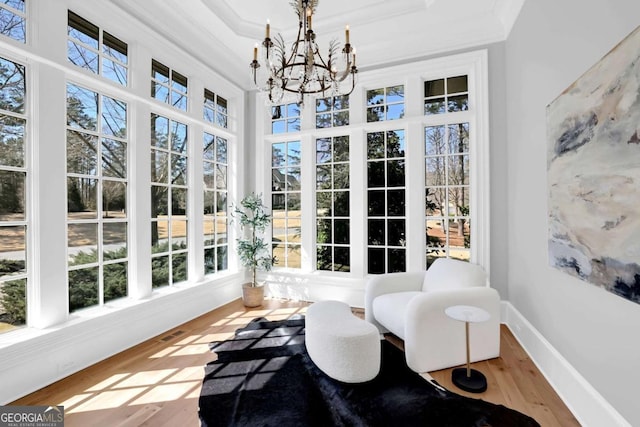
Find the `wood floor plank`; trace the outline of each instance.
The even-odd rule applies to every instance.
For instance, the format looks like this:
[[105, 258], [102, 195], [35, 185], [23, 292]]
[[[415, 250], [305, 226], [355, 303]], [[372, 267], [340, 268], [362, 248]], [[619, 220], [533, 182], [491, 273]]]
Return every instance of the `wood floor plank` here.
[[[151, 426], [157, 427], [198, 426], [198, 402], [205, 364], [216, 359], [215, 353], [210, 352], [208, 344], [213, 341], [222, 341], [232, 336], [235, 330], [258, 317], [276, 320], [284, 319], [296, 314], [304, 314], [309, 303], [267, 299], [262, 308], [247, 309], [237, 300], [155, 337], [16, 401], [13, 405], [46, 405], [55, 404], [65, 406], [65, 426], [113, 426], [128, 427]], [[466, 393], [451, 384], [451, 369], [429, 373], [437, 382], [456, 393], [505, 405], [534, 417], [543, 427], [568, 426], [579, 426], [574, 417], [535, 366], [506, 326], [501, 326], [501, 357], [473, 364], [474, 368], [482, 371], [488, 378], [488, 391], [478, 394]], [[354, 314], [363, 317], [362, 309], [354, 309]], [[401, 348], [403, 343], [396, 338], [393, 342]]]

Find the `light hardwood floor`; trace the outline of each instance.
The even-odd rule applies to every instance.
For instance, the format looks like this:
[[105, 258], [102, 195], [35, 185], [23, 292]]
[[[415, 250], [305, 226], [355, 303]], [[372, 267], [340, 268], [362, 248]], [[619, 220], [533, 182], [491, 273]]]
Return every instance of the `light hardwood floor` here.
[[[304, 314], [308, 303], [268, 299], [259, 309], [247, 309], [237, 300], [44, 388], [12, 403], [14, 405], [63, 405], [65, 409], [65, 427], [103, 426], [107, 427], [126, 426], [198, 426], [198, 400], [205, 364], [215, 359], [208, 347], [208, 342], [223, 340], [231, 336], [235, 330], [256, 317], [265, 317], [270, 320], [281, 320], [297, 313]], [[501, 358], [472, 364], [488, 377], [488, 390], [481, 394], [469, 394], [457, 389], [450, 381], [450, 369], [430, 373], [440, 384], [453, 391], [507, 406], [532, 416], [543, 426], [580, 426], [576, 420], [525, 353], [508, 329], [503, 324], [501, 332]]]

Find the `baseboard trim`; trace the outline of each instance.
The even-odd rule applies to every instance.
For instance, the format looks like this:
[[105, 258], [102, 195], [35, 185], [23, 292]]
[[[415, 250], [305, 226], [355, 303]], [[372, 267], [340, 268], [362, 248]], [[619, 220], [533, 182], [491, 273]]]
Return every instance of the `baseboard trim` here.
[[509, 301], [502, 301], [501, 314], [503, 323], [507, 326], [541, 372], [582, 426], [587, 427], [613, 426], [626, 427], [632, 427], [595, 388], [554, 348]]

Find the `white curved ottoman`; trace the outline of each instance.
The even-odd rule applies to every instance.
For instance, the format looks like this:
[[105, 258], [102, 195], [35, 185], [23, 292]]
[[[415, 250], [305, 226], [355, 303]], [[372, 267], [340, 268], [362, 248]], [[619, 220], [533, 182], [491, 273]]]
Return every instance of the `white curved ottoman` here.
[[312, 361], [325, 373], [332, 378], [343, 382], [354, 383], [363, 382], [371, 380], [379, 373], [381, 356], [380, 337], [378, 329], [372, 324], [353, 315], [350, 308], [347, 304], [337, 301], [320, 301], [312, 304], [306, 311], [305, 340], [308, 353]]

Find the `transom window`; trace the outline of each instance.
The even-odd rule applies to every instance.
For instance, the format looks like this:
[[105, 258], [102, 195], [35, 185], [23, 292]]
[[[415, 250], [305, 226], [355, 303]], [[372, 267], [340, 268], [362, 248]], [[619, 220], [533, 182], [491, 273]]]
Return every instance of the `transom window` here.
[[12, 39], [25, 43], [26, 41], [26, 23], [25, 0], [3, 0], [0, 4], [0, 33]]
[[78, 66], [105, 77], [124, 86], [128, 84], [128, 45], [119, 39], [71, 11], [68, 11], [68, 33], [67, 50], [68, 60]]
[[377, 89], [367, 91], [367, 108], [366, 110], [367, 122], [374, 122], [392, 120], [403, 118], [405, 114], [404, 97], [404, 85], [395, 86]]
[[156, 114], [151, 114], [151, 198], [152, 216], [151, 220], [152, 246], [152, 287], [156, 288], [188, 280], [187, 260], [188, 240], [188, 167], [188, 152], [187, 125], [178, 122]]
[[424, 83], [424, 115], [438, 114], [468, 110], [468, 101], [469, 97], [468, 90], [468, 82], [466, 74], [461, 76], [451, 77], [426, 81]]
[[187, 77], [175, 71], [155, 60], [152, 60], [152, 69], [151, 94], [152, 98], [156, 99], [164, 103], [171, 105], [176, 108], [183, 111], [187, 111], [188, 105], [188, 82]]
[[272, 143], [272, 165], [271, 169], [272, 185], [272, 247], [273, 255], [276, 259], [275, 267], [301, 268], [301, 238], [302, 234], [301, 217], [301, 145], [299, 141]]
[[228, 263], [228, 213], [227, 209], [228, 191], [228, 141], [224, 138], [204, 132], [203, 147], [204, 202], [204, 253], [205, 275], [227, 269]]
[[228, 128], [228, 111], [227, 100], [212, 92], [205, 88], [204, 93], [204, 118], [207, 122], [212, 123], [224, 128]]
[[300, 108], [296, 103], [274, 106], [271, 108], [272, 134], [295, 132], [300, 131], [301, 127], [301, 113]]
[[406, 267], [406, 259], [405, 182], [405, 131], [401, 129], [388, 131], [367, 133], [367, 179], [368, 239], [367, 243], [368, 251], [368, 273], [375, 274], [405, 271]]
[[469, 123], [459, 123], [447, 125], [425, 127], [425, 181], [426, 215], [425, 221], [426, 233], [426, 261], [429, 266], [437, 257], [448, 257], [466, 260], [470, 260], [470, 205], [469, 201], [470, 187]]
[[127, 148], [127, 104], [118, 100], [70, 83], [67, 86], [67, 137], [66, 146], [67, 168], [67, 241], [69, 296], [69, 312], [86, 307], [103, 304], [111, 300], [127, 296], [128, 271]]
[[349, 157], [349, 136], [339, 136], [330, 138], [321, 138], [316, 140], [316, 262], [318, 270], [337, 271], [350, 272], [350, 205], [349, 196], [350, 180]]
[[343, 126], [349, 125], [349, 97], [345, 95], [318, 99], [316, 101], [316, 128], [325, 128]]
[[24, 103], [26, 91], [25, 66], [0, 57], [0, 230], [0, 333], [12, 330], [25, 324], [27, 320], [27, 280], [28, 274], [27, 255], [27, 196], [26, 191], [27, 169], [25, 133], [27, 122]]

